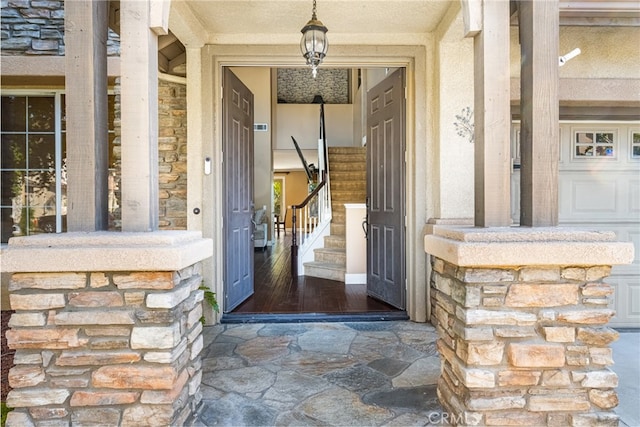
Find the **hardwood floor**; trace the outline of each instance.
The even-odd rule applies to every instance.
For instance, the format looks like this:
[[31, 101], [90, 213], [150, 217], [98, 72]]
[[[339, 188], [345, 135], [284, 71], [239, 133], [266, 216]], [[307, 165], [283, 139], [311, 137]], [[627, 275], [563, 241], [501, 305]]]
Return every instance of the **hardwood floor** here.
[[360, 314], [364, 313], [371, 314], [381, 313], [400, 314], [404, 312], [366, 295], [366, 284], [347, 285], [341, 282], [304, 276], [293, 279], [290, 273], [290, 257], [291, 233], [285, 235], [281, 234], [277, 241], [276, 245], [269, 247], [263, 251], [259, 249], [255, 250], [254, 294], [231, 313], [231, 315], [246, 314], [293, 314], [316, 313], [331, 315]]

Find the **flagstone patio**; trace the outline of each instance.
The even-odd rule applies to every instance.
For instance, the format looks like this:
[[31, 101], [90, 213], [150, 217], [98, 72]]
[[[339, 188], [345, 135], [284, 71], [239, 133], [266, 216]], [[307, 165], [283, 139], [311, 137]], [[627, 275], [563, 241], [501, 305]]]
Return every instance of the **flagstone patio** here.
[[205, 347], [203, 353], [202, 405], [194, 418], [189, 421], [190, 426], [245, 426], [286, 425], [307, 426], [330, 425], [417, 425], [442, 424], [442, 412], [436, 396], [436, 384], [440, 371], [440, 360], [435, 346], [436, 332], [432, 325], [407, 322], [366, 322], [362, 323], [323, 323], [219, 325], [204, 328]]

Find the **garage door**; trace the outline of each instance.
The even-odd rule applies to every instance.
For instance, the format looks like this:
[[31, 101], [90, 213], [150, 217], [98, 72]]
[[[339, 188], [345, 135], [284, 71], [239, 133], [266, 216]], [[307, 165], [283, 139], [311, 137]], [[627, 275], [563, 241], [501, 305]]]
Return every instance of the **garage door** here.
[[[619, 241], [632, 241], [635, 246], [635, 258], [633, 264], [624, 266], [615, 266], [606, 281], [615, 288], [612, 304], [617, 313], [610, 326], [640, 328], [640, 122], [563, 122], [560, 126], [559, 193], [559, 224], [563, 226], [615, 232]], [[515, 222], [519, 221], [519, 194], [520, 176], [516, 165], [512, 178], [512, 215]], [[519, 125], [514, 125], [512, 135], [513, 153], [519, 153]]]

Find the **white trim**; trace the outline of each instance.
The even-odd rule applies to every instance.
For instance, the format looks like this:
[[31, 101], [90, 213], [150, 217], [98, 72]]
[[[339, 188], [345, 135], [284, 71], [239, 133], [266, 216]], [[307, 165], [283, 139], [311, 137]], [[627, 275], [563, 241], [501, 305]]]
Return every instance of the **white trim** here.
[[185, 85], [187, 84], [187, 78], [185, 77], [177, 76], [160, 72], [158, 72], [158, 80], [160, 80], [173, 83]]
[[[9, 89], [0, 91], [0, 95], [4, 97], [16, 96], [22, 98], [52, 98], [54, 110], [54, 127], [53, 131], [36, 132], [28, 130], [28, 125], [25, 131], [6, 131], [2, 134], [15, 135], [25, 135], [27, 142], [27, 148], [30, 135], [53, 135], [54, 139], [54, 155], [55, 159], [54, 163], [55, 173], [55, 197], [56, 233], [62, 232], [62, 190], [61, 177], [62, 155], [62, 114], [61, 95], [65, 92], [61, 90], [26, 89], [16, 90]], [[29, 225], [26, 230], [30, 230], [30, 235], [39, 234]], [[25, 171], [32, 171], [33, 169], [25, 167]], [[28, 108], [28, 101], [25, 107]], [[29, 156], [27, 150], [27, 160]], [[34, 206], [29, 203], [28, 206]], [[25, 166], [28, 166], [28, 161]]]
[[640, 143], [636, 144], [634, 144], [633, 137], [634, 134], [640, 134], [640, 128], [635, 128], [631, 127], [628, 131], [628, 143], [629, 151], [628, 155], [630, 161], [636, 161], [640, 160], [640, 155], [636, 156], [633, 155], [633, 150], [635, 146], [636, 146], [640, 147]]
[[345, 284], [366, 284], [367, 282], [367, 277], [366, 273], [347, 273], [349, 274], [345, 274]]
[[56, 192], [56, 232], [62, 232], [62, 153], [62, 94], [57, 92], [54, 96], [54, 109], [56, 128], [54, 139], [55, 137], [55, 172], [56, 180], [55, 184]]
[[[430, 207], [428, 203], [433, 194], [432, 188], [424, 188], [427, 181], [427, 166], [434, 150], [432, 142], [433, 117], [428, 113], [432, 95], [430, 78], [434, 61], [433, 53], [423, 45], [399, 46], [349, 46], [340, 45], [332, 47], [331, 55], [322, 64], [326, 67], [404, 67], [406, 71], [407, 98], [406, 103], [406, 147], [408, 160], [405, 175], [405, 208], [407, 216], [405, 259], [405, 269], [408, 284], [406, 298], [407, 312], [412, 320], [420, 322], [428, 321], [430, 308], [423, 301], [428, 301], [427, 264], [420, 236]], [[189, 150], [197, 150], [209, 155], [219, 164], [221, 156], [222, 117], [220, 92], [222, 83], [222, 69], [226, 66], [299, 67], [303, 65], [295, 47], [280, 45], [259, 46], [253, 45], [207, 45], [203, 51], [201, 92], [213, 95], [202, 102], [203, 116], [216, 118], [203, 124], [201, 139], [193, 140], [194, 133], [189, 132]], [[205, 265], [204, 273], [211, 272], [211, 276], [204, 279], [220, 295], [224, 295], [223, 272], [222, 215], [221, 208], [223, 194], [221, 168], [216, 168], [214, 173], [204, 178], [202, 197], [203, 213], [203, 230], [205, 237], [214, 237], [214, 256], [210, 267]]]

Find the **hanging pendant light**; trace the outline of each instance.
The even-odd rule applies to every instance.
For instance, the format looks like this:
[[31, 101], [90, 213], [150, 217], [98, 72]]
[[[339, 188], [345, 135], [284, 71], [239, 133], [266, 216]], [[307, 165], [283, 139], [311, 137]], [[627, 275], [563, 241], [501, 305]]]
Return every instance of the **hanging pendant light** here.
[[317, 73], [317, 68], [322, 62], [328, 50], [328, 41], [326, 35], [328, 29], [324, 26], [322, 22], [317, 19], [316, 12], [316, 0], [313, 0], [313, 4], [312, 17], [302, 29], [302, 38], [300, 44], [301, 51], [307, 63], [312, 69], [312, 74], [315, 79]]

